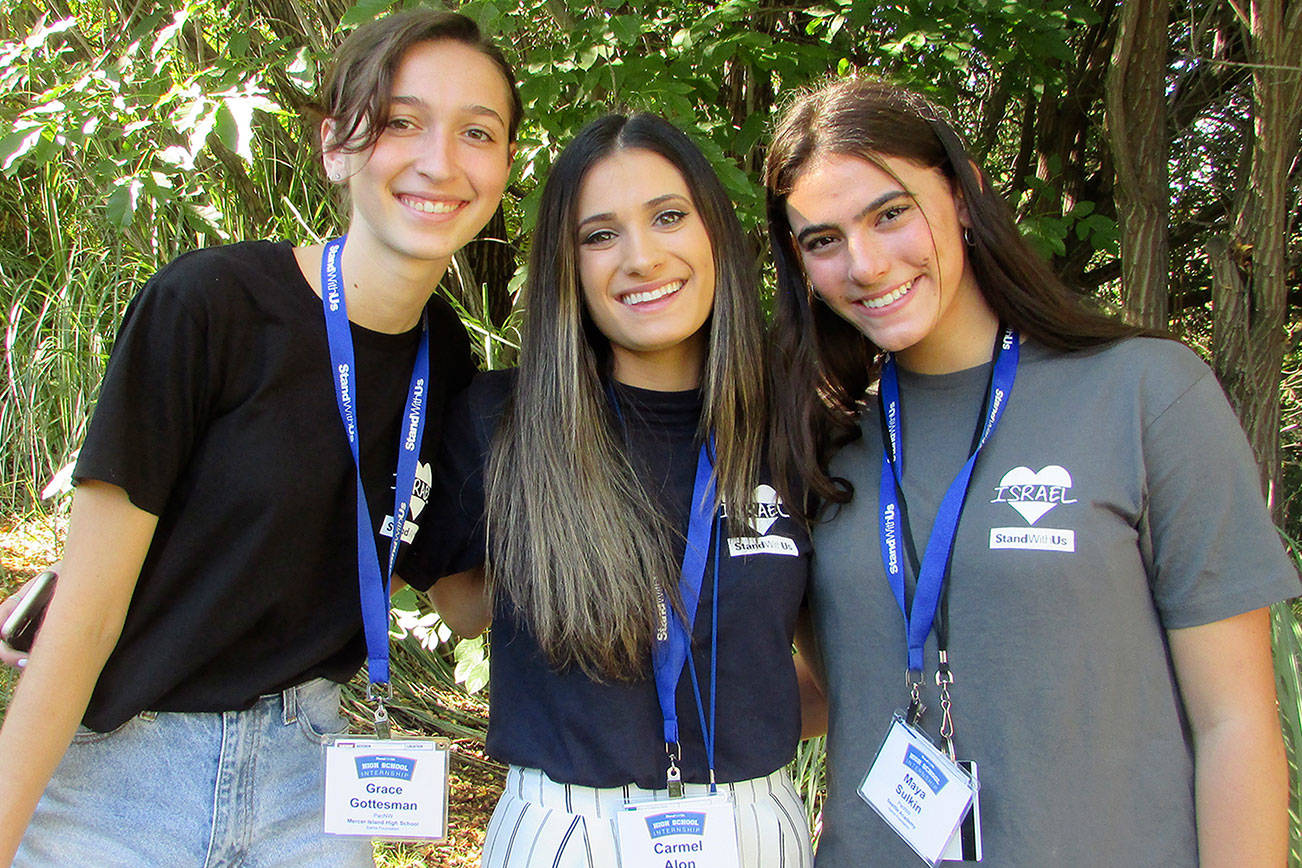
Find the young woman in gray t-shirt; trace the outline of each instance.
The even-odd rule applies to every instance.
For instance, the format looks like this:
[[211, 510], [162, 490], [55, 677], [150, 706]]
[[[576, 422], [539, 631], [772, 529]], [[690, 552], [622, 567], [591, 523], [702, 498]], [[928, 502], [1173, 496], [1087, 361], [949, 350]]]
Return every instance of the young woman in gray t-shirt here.
[[916, 736], [977, 767], [980, 825], [944, 845], [945, 858], [983, 857], [992, 864], [1282, 864], [1287, 837], [1287, 776], [1275, 703], [1266, 605], [1300, 590], [1264, 507], [1247, 443], [1210, 371], [1187, 349], [1090, 310], [1061, 284], [1022, 238], [1007, 207], [939, 110], [915, 93], [876, 81], [845, 78], [798, 99], [783, 114], [767, 158], [768, 211], [778, 278], [775, 377], [786, 435], [775, 442], [774, 466], [788, 483], [787, 501], [837, 505], [815, 529], [811, 605], [824, 662], [829, 706], [829, 791], [817, 861], [827, 865], [901, 864], [911, 858], [904, 837], [868, 805], [894, 709], [907, 707]]

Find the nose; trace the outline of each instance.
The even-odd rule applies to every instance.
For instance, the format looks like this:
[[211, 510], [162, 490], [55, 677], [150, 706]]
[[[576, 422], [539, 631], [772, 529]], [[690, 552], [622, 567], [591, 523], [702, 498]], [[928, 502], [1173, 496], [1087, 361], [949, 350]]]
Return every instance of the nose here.
[[630, 274], [649, 274], [655, 271], [664, 259], [664, 249], [653, 231], [643, 228], [633, 228], [625, 233], [623, 250], [624, 256], [623, 268]]
[[447, 179], [455, 173], [455, 148], [454, 138], [450, 130], [445, 130], [435, 127], [427, 131], [420, 138], [414, 160], [414, 168], [424, 176], [435, 181]]
[[848, 278], [861, 286], [867, 286], [878, 280], [887, 273], [889, 266], [888, 258], [880, 242], [866, 232], [858, 231], [850, 234], [847, 239], [848, 263]]

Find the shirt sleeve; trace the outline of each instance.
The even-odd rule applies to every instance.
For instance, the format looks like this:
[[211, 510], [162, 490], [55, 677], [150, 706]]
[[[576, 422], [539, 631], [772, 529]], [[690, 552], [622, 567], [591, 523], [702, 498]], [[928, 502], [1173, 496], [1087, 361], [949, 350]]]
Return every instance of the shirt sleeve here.
[[1302, 593], [1298, 577], [1285, 552], [1262, 496], [1256, 464], [1242, 429], [1212, 372], [1187, 350], [1179, 372], [1187, 386], [1166, 406], [1156, 405], [1157, 414], [1144, 426], [1143, 452], [1146, 471], [1145, 550], [1155, 602], [1166, 630], [1213, 623]]
[[135, 506], [157, 515], [161, 513], [203, 429], [214, 387], [211, 372], [217, 369], [210, 357], [210, 315], [196, 301], [194, 263], [181, 259], [154, 276], [129, 304], [110, 357], [95, 409], [74, 472], [74, 482], [94, 479], [122, 486]]
[[465, 327], [449, 303], [437, 294], [431, 297], [427, 307], [430, 325], [431, 349], [439, 359], [438, 368], [446, 382], [446, 391], [449, 396], [456, 396], [468, 386], [475, 373], [476, 369]]
[[449, 406], [443, 437], [435, 464], [428, 518], [409, 549], [400, 569], [402, 579], [418, 590], [427, 590], [439, 578], [476, 567], [484, 563], [486, 542], [484, 518], [485, 495], [484, 476], [492, 439], [505, 397], [506, 378], [499, 374], [480, 374]]

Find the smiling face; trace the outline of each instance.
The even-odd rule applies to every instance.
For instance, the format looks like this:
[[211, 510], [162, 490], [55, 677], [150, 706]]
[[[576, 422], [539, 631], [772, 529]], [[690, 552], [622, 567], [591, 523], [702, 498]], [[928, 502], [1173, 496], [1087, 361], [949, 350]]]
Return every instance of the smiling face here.
[[715, 266], [710, 236], [681, 173], [665, 158], [643, 149], [623, 149], [595, 162], [584, 176], [577, 198], [575, 239], [578, 273], [588, 313], [600, 331], [611, 343], [616, 379], [631, 385], [664, 390], [690, 388], [698, 383], [707, 348], [705, 325], [714, 306]]
[[[374, 145], [355, 154], [336, 149], [323, 155], [328, 176], [347, 181], [351, 203], [348, 246], [374, 262], [419, 261], [441, 271], [454, 253], [474, 237], [495, 212], [508, 180], [512, 149], [507, 137], [512, 105], [508, 86], [499, 68], [483, 53], [453, 39], [419, 43], [406, 52], [393, 77], [391, 108], [382, 133]], [[328, 118], [323, 125], [323, 141], [329, 141], [334, 122]]]
[[894, 352], [903, 366], [925, 373], [941, 373], [975, 365], [988, 359], [998, 322], [979, 289], [968, 262], [962, 233], [968, 218], [961, 198], [941, 171], [895, 157], [880, 157], [882, 167], [855, 155], [829, 154], [816, 157], [799, 175], [786, 201], [786, 211], [801, 261], [812, 288], [830, 308], [881, 349]]

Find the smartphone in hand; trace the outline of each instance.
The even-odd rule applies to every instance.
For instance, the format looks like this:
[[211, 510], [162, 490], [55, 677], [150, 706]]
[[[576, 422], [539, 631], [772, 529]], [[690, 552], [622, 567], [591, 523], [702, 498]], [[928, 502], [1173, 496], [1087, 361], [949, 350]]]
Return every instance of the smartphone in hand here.
[[22, 599], [0, 628], [0, 639], [17, 651], [29, 652], [42, 623], [46, 609], [54, 591], [57, 575], [53, 570], [46, 570], [35, 578]]

